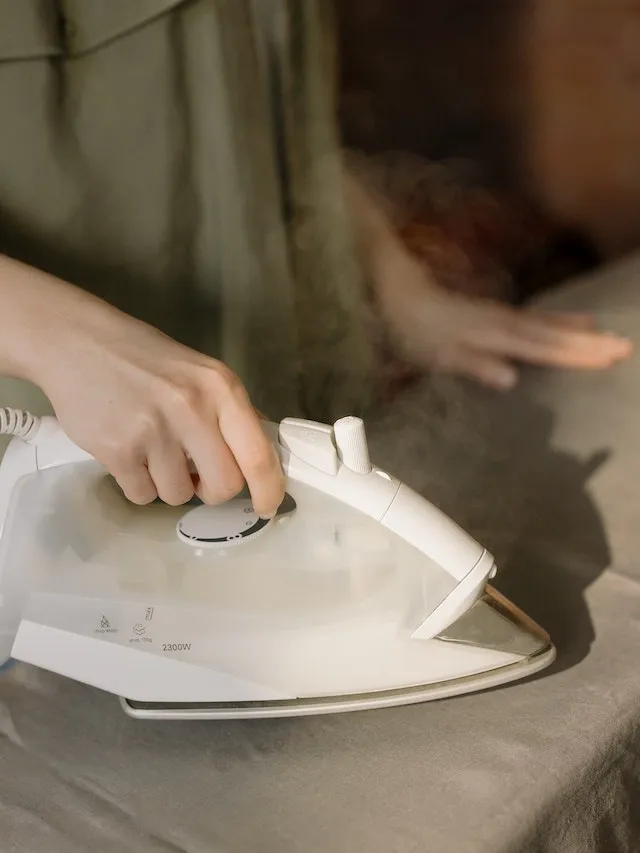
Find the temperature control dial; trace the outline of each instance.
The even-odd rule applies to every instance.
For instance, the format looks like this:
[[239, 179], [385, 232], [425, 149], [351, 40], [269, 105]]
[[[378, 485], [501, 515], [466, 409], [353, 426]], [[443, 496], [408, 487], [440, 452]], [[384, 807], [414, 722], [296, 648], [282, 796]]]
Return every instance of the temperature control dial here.
[[255, 513], [250, 499], [236, 498], [222, 505], [214, 506], [202, 505], [186, 513], [177, 524], [177, 535], [183, 541], [196, 547], [220, 548], [243, 543], [259, 534], [270, 524], [269, 520], [261, 518]]

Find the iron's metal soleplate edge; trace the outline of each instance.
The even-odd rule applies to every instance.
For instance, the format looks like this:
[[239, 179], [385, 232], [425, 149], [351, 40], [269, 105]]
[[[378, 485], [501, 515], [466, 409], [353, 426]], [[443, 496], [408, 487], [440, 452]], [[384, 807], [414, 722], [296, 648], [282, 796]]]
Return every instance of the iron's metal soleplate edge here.
[[120, 702], [127, 715], [138, 719], [183, 721], [196, 720], [263, 719], [310, 716], [388, 708], [440, 700], [474, 692], [480, 692], [531, 676], [547, 667], [555, 660], [556, 650], [552, 644], [529, 660], [509, 665], [486, 674], [417, 687], [362, 695], [311, 698], [280, 702], [211, 704], [179, 704], [135, 702], [122, 698]]
[[[464, 694], [481, 692], [532, 676], [550, 666], [556, 658], [556, 650], [547, 633], [521, 610], [492, 587], [488, 586], [481, 600], [490, 605], [495, 612], [525, 631], [532, 643], [530, 653], [525, 655], [521, 660], [487, 672], [439, 682], [372, 693], [303, 698], [278, 701], [226, 703], [162, 703], [138, 701], [121, 698], [120, 703], [129, 717], [150, 720], [218, 720], [283, 718], [333, 714], [405, 706], [450, 698]], [[475, 638], [470, 628], [469, 611], [460, 619], [460, 631], [456, 631], [456, 623], [437, 639], [441, 641], [474, 645], [481, 637]]]

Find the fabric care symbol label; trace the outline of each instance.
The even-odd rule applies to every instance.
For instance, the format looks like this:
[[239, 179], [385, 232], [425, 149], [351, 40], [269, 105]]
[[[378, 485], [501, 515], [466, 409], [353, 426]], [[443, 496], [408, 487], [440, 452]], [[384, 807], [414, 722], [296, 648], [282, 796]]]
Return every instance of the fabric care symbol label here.
[[133, 624], [132, 631], [133, 636], [129, 640], [129, 644], [148, 643], [152, 643], [152, 639], [146, 635], [147, 627], [141, 622]]
[[105, 615], [101, 615], [98, 625], [95, 629], [94, 633], [99, 634], [110, 634], [117, 633], [117, 629], [112, 627], [109, 619]]

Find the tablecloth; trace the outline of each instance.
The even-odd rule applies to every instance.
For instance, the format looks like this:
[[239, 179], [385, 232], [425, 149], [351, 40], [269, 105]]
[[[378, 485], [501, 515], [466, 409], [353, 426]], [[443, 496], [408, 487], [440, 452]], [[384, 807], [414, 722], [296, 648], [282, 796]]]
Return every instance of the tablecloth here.
[[[637, 672], [640, 649], [640, 363], [637, 357], [610, 372], [594, 375], [529, 371], [520, 388], [506, 397], [445, 380], [424, 382], [370, 424], [374, 457], [455, 517], [496, 554], [501, 568], [497, 586], [550, 631], [559, 650], [556, 665], [531, 680], [488, 692], [413, 707], [293, 720], [167, 723], [133, 721], [123, 715], [115, 698], [84, 686], [23, 666], [0, 678], [0, 850], [36, 853], [355, 853], [631, 853], [640, 848], [640, 679]], [[640, 256], [568, 286], [545, 301], [548, 307], [595, 310], [606, 324], [640, 339]]]

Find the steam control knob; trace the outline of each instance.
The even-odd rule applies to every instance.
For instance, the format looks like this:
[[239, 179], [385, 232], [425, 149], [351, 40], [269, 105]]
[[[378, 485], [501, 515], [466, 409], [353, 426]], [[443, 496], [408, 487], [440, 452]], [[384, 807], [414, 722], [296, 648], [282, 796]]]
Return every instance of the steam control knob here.
[[335, 444], [342, 464], [355, 473], [366, 475], [371, 472], [372, 466], [370, 461], [367, 441], [364, 424], [361, 418], [350, 416], [338, 420], [333, 426]]

